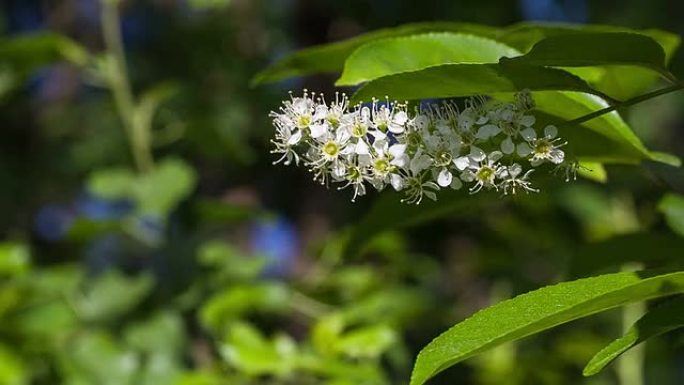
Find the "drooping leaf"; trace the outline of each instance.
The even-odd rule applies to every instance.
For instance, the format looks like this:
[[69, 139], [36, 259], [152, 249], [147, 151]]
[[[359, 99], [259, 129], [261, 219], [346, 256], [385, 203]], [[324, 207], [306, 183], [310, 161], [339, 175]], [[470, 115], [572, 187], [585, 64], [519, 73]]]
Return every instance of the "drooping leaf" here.
[[682, 195], [669, 193], [671, 194], [665, 195], [658, 205], [658, 209], [663, 213], [668, 224], [673, 231], [682, 236], [684, 236], [684, 196]]
[[489, 95], [494, 93], [517, 92], [527, 89], [534, 91], [555, 90], [575, 91], [600, 95], [600, 92], [594, 90], [583, 80], [565, 71], [551, 68], [514, 64], [510, 65], [492, 64], [445, 64], [381, 77], [367, 83], [358, 90], [352, 97], [352, 104], [364, 101], [369, 101], [373, 98], [382, 98], [387, 95], [396, 100], [415, 100], [437, 98], [461, 97], [484, 94]]
[[513, 57], [520, 54], [515, 50], [494, 40], [472, 35], [457, 33], [431, 33], [425, 34], [391, 38], [377, 40], [364, 45], [353, 52], [345, 61], [343, 73], [335, 85], [353, 85], [391, 74], [416, 70], [431, 66], [443, 64], [468, 63], [495, 63], [503, 56]]
[[601, 33], [589, 32], [587, 33], [573, 33], [547, 37], [534, 45], [531, 50], [524, 55], [512, 58], [501, 59], [505, 62], [523, 63], [533, 65], [560, 67], [578, 67], [612, 65], [630, 65], [646, 67], [657, 72], [666, 72], [665, 53], [661, 45], [648, 36], [632, 33]]
[[[545, 38], [571, 34], [590, 33], [630, 33], [643, 35], [654, 39], [664, 50], [666, 64], [670, 61], [680, 44], [680, 39], [677, 35], [657, 29], [636, 30], [618, 26], [598, 25], [582, 25], [547, 23], [534, 23], [524, 22], [509, 26], [500, 32], [496, 39], [523, 52], [527, 52], [537, 43]], [[574, 68], [571, 72], [586, 80], [596, 89], [617, 99], [624, 100], [639, 95], [650, 87], [657, 79], [658, 75], [651, 70], [632, 66], [612, 65], [603, 67], [581, 68]]]
[[628, 350], [649, 339], [679, 328], [684, 327], [684, 297], [680, 296], [664, 303], [650, 310], [641, 318], [621, 337], [612, 342], [596, 354], [585, 367], [583, 373], [586, 377], [596, 374], [622, 354]]
[[684, 292], [684, 271], [670, 273], [657, 275], [652, 272], [627, 272], [605, 275], [566, 282], [536, 290], [497, 304], [480, 311], [437, 337], [421, 351], [415, 364], [409, 385], [421, 385], [436, 374], [461, 361], [496, 346], [528, 336], [570, 321], [626, 304]]

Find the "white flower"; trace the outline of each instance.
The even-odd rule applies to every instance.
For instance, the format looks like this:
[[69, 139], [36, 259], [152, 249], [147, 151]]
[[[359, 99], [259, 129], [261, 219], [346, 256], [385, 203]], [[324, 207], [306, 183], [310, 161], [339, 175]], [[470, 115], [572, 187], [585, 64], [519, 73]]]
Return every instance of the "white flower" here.
[[469, 189], [471, 193], [477, 193], [483, 188], [491, 188], [498, 189], [496, 182], [497, 177], [500, 177], [504, 167], [497, 163], [502, 156], [502, 153], [498, 151], [494, 151], [480, 161], [473, 161], [471, 158], [471, 162], [467, 169], [461, 174], [461, 179], [466, 182], [475, 182], [475, 184]]
[[[546, 126], [543, 137], [538, 137], [534, 127], [536, 119], [530, 112], [535, 105], [529, 92], [516, 94], [514, 103], [506, 103], [480, 97], [466, 99], [464, 108], [459, 108], [456, 102], [450, 101], [414, 109], [414, 113], [409, 113], [405, 104], [374, 101], [371, 107], [357, 106], [350, 108], [347, 96], [336, 94], [334, 101], [328, 105], [323, 97], [305, 91], [301, 97], [290, 97], [277, 112], [271, 112], [276, 133], [272, 141], [275, 147], [271, 152], [281, 156], [275, 163], [298, 164], [301, 155], [317, 181], [326, 184], [331, 181], [340, 184], [338, 189], [353, 188], [352, 201], [367, 193], [368, 184], [380, 191], [388, 186], [405, 194], [404, 203], [420, 203], [424, 197], [435, 200], [440, 188], [460, 189], [465, 181], [470, 184], [469, 191], [474, 194], [483, 189], [502, 189], [505, 196], [519, 191], [536, 192], [529, 179], [533, 169], [524, 172], [520, 164], [513, 162], [516, 158], [528, 159], [534, 168], [548, 162], [554, 164], [569, 175], [576, 171], [575, 162], [569, 165], [561, 148], [566, 144], [557, 137], [557, 129], [553, 126]], [[505, 153], [512, 162], [508, 167], [498, 163]]]
[[554, 164], [559, 164], [563, 162], [565, 157], [564, 152], [559, 148], [567, 144], [567, 142], [558, 143], [561, 139], [557, 137], [557, 128], [552, 125], [547, 125], [544, 130], [544, 137], [537, 138], [536, 133], [532, 128], [528, 128], [520, 133], [527, 142], [518, 146], [517, 151], [518, 155], [522, 157], [530, 156], [530, 163], [535, 167], [540, 165], [546, 161], [548, 161]]
[[539, 190], [531, 187], [531, 183], [529, 181], [529, 176], [535, 169], [530, 169], [521, 176], [522, 168], [519, 164], [516, 163], [510, 166], [505, 167], [501, 173], [502, 180], [501, 184], [505, 195], [510, 194], [508, 193], [515, 194], [520, 190], [527, 192], [525, 193], [534, 192], [539, 192]]

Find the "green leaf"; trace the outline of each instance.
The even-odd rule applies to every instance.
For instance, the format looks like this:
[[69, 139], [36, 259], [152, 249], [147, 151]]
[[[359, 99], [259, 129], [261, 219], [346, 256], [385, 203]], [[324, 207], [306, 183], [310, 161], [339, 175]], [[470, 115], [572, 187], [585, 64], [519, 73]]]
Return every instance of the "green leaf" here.
[[115, 200], [131, 198], [133, 187], [136, 182], [136, 176], [130, 169], [122, 168], [114, 168], [110, 169], [103, 169], [94, 171], [90, 176], [87, 182], [87, 188], [89, 192], [100, 198], [108, 200]]
[[[497, 37], [500, 41], [524, 52], [530, 51], [533, 45], [546, 38], [564, 35], [586, 33], [630, 33], [643, 35], [654, 39], [664, 49], [666, 62], [670, 60], [676, 51], [680, 43], [680, 39], [678, 35], [655, 29], [635, 30], [617, 26], [595, 25], [582, 25], [543, 23], [529, 23], [525, 22], [510, 26], [501, 31]], [[575, 68], [572, 72], [585, 79], [595, 88], [617, 99], [624, 100], [638, 95], [647, 90], [657, 79], [657, 75], [652, 70], [631, 66], [611, 65], [598, 68]]]
[[0, 344], [0, 384], [7, 385], [24, 385], [29, 384], [30, 374], [26, 364], [23, 361], [15, 352], [5, 345]]
[[433, 22], [431, 23], [421, 23], [409, 24], [394, 28], [383, 29], [374, 31], [349, 39], [339, 42], [307, 48], [296, 52], [287, 56], [256, 75], [252, 81], [252, 85], [255, 85], [282, 80], [288, 78], [326, 72], [333, 72], [341, 70], [347, 57], [356, 49], [366, 43], [383, 38], [404, 36], [429, 32], [460, 32], [483, 36], [493, 36], [496, 32], [495, 28], [479, 25], [463, 23]]
[[[636, 163], [642, 159], [650, 159], [655, 158], [644, 145], [618, 113], [614, 111], [585, 122], [580, 125], [568, 126], [567, 122], [609, 106], [605, 100], [595, 96], [574, 92], [554, 91], [533, 92], [537, 110], [551, 115], [559, 119], [555, 122], [559, 127], [562, 137], [574, 145], [578, 144], [582, 146], [583, 153], [577, 154], [582, 160], [601, 163]], [[587, 134], [586, 129], [600, 135], [597, 140]]]
[[76, 64], [82, 65], [87, 63], [90, 59], [89, 54], [87, 50], [72, 40], [62, 35], [46, 32], [23, 35], [0, 40], [0, 63], [7, 63], [27, 74], [45, 65], [62, 60], [67, 60]]
[[139, 177], [134, 186], [134, 193], [137, 203], [137, 209], [141, 214], [158, 216], [163, 218], [194, 190], [197, 179], [194, 169], [181, 160], [174, 158], [168, 158], [160, 162], [154, 170], [149, 173]]
[[30, 253], [28, 248], [26, 245], [19, 243], [8, 243], [0, 243], [0, 275], [19, 275], [28, 272], [30, 268]]
[[606, 183], [607, 179], [607, 173], [604, 167], [601, 163], [594, 162], [582, 161], [579, 165], [578, 174], [581, 176], [593, 181], [600, 183]]
[[42, 32], [0, 39], [0, 98], [22, 84], [32, 73], [44, 66], [66, 60], [78, 65], [86, 65], [90, 59], [87, 50], [67, 37], [58, 34]]
[[629, 329], [625, 334], [608, 345], [596, 354], [585, 367], [583, 373], [586, 376], [595, 375], [620, 355], [635, 346], [649, 339], [679, 328], [684, 327], [684, 297], [680, 296], [660, 305], [650, 310]]
[[378, 98], [383, 98], [387, 95], [396, 100], [418, 100], [422, 99], [460, 97], [485, 94], [516, 92], [528, 89], [533, 91], [554, 90], [576, 91], [595, 94], [601, 96], [600, 92], [594, 90], [583, 80], [565, 71], [551, 68], [512, 64], [508, 65], [494, 64], [446, 64], [386, 76], [370, 81], [360, 88], [352, 97], [351, 104]]
[[496, 346], [528, 336], [567, 322], [626, 304], [684, 292], [684, 271], [658, 275], [651, 272], [627, 272], [587, 278], [546, 287], [497, 304], [478, 312], [436, 338], [420, 352], [413, 370], [410, 385], [421, 385], [436, 374], [461, 361]]
[[[672, 57], [679, 44], [679, 36], [659, 30], [635, 30], [617, 26], [557, 24], [549, 23], [521, 23], [502, 28], [471, 24], [442, 22], [430, 23], [409, 24], [395, 28], [373, 31], [344, 41], [307, 48], [289, 55], [257, 75], [252, 81], [252, 85], [285, 79], [291, 77], [308, 75], [316, 73], [340, 71], [347, 57], [358, 48], [367, 43], [383, 38], [406, 36], [430, 32], [459, 32], [493, 39], [526, 53], [540, 40], [549, 37], [569, 34], [618, 32], [638, 34], [651, 37], [661, 45], [665, 53], [667, 62]], [[588, 72], [594, 76], [592, 84], [605, 93], [625, 100], [642, 92], [655, 81], [656, 76], [652, 71], [633, 67], [615, 66], [606, 66], [600, 70], [581, 71], [585, 76]]]
[[66, 383], [114, 385], [131, 383], [140, 364], [138, 355], [126, 348], [110, 334], [102, 330], [89, 331], [84, 330], [75, 335], [59, 354], [59, 358], [62, 362], [62, 375], [67, 379]]
[[272, 341], [267, 339], [253, 326], [244, 322], [235, 322], [230, 327], [227, 339], [221, 347], [220, 352], [225, 359], [242, 372], [254, 376], [267, 374], [281, 376], [291, 373], [295, 367], [297, 358], [296, 353], [296, 344], [291, 338], [285, 335], [276, 335]]
[[472, 35], [451, 33], [432, 33], [392, 38], [378, 40], [364, 45], [357, 49], [347, 58], [342, 75], [337, 81], [335, 85], [353, 85], [391, 74], [416, 70], [435, 65], [461, 63], [495, 63], [503, 56], [515, 56], [519, 54], [516, 50], [490, 39]]
[[572, 33], [548, 37], [536, 43], [528, 53], [519, 57], [502, 59], [502, 62], [522, 63], [532, 65], [560, 67], [573, 67], [615, 65], [627, 65], [642, 66], [661, 73], [667, 73], [665, 66], [665, 53], [662, 47], [653, 39], [647, 36], [633, 33], [604, 33], [589, 32], [585, 33]]
[[665, 195], [658, 205], [658, 209], [664, 214], [666, 221], [671, 229], [676, 233], [684, 237], [684, 195], [674, 194], [670, 193]]
[[87, 320], [94, 321], [105, 321], [124, 314], [131, 310], [143, 300], [152, 287], [153, 281], [151, 277], [146, 275], [142, 275], [135, 277], [128, 277], [117, 271], [110, 271], [100, 276], [85, 289], [83, 293], [74, 300], [73, 305], [76, 309], [79, 316]]
[[376, 358], [397, 342], [397, 336], [395, 330], [386, 325], [373, 325], [348, 332], [339, 338], [335, 343], [335, 349], [352, 358]]
[[125, 331], [124, 336], [127, 343], [131, 346], [140, 351], [152, 353], [159, 353], [169, 356], [174, 356], [181, 353], [184, 345], [185, 339], [183, 320], [178, 313], [170, 311], [161, 311], [142, 321], [131, 324]]
[[250, 311], [278, 311], [287, 308], [289, 299], [289, 292], [286, 286], [279, 283], [271, 282], [273, 283], [265, 282], [264, 283], [232, 287], [224, 291], [218, 293], [209, 298], [200, 310], [200, 319], [203, 325], [210, 329], [216, 334], [220, 334], [226, 325], [230, 322]]

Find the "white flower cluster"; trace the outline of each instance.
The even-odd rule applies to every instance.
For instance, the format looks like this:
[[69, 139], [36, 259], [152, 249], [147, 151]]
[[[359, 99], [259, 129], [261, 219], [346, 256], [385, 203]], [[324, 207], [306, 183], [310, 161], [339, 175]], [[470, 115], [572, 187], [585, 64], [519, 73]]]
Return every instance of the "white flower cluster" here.
[[[368, 184], [380, 191], [390, 184], [395, 190], [406, 192], [405, 202], [419, 204], [424, 196], [435, 200], [437, 191], [443, 188], [459, 189], [466, 183], [473, 194], [485, 189], [501, 190], [505, 194], [523, 192], [539, 192], [531, 184], [529, 178], [534, 168], [545, 163], [562, 165], [566, 156], [561, 148], [567, 143], [557, 137], [557, 127], [550, 125], [541, 130], [535, 129], [535, 118], [531, 113], [534, 103], [529, 92], [517, 93], [513, 102], [506, 103], [480, 98], [470, 98], [460, 110], [455, 102], [449, 102], [418, 109], [412, 115], [404, 104], [374, 101], [370, 106], [361, 105], [350, 107], [346, 95], [336, 94], [335, 100], [329, 103], [322, 97], [305, 90], [302, 96], [285, 101], [279, 111], [270, 113], [276, 129], [273, 152], [281, 156], [275, 163], [294, 164], [304, 163], [314, 174], [314, 179], [326, 185], [332, 181], [353, 189], [352, 201], [365, 194]], [[530, 165], [526, 170], [521, 164]]]

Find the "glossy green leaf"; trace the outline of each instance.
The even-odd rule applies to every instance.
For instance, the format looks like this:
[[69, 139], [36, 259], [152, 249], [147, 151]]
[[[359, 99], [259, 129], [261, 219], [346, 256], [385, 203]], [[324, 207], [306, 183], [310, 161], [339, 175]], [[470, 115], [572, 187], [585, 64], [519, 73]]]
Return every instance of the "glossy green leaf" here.
[[684, 297], [680, 296], [664, 303], [650, 310], [641, 318], [621, 337], [612, 342], [594, 356], [586, 366], [583, 372], [584, 376], [590, 376], [596, 374], [622, 354], [628, 350], [649, 339], [663, 334], [676, 329], [684, 327]]
[[435, 65], [461, 63], [495, 63], [503, 56], [513, 57], [519, 54], [516, 50], [490, 39], [472, 35], [452, 33], [431, 33], [425, 34], [383, 39], [366, 44], [357, 49], [347, 58], [342, 75], [337, 81], [335, 85], [353, 85], [391, 74], [416, 70]]
[[535, 44], [529, 52], [519, 57], [502, 59], [502, 62], [513, 62], [544, 66], [563, 67], [573, 67], [615, 65], [628, 65], [643, 66], [658, 72], [666, 72], [665, 63], [665, 53], [661, 45], [648, 36], [632, 33], [608, 32], [604, 33], [589, 32], [585, 33], [573, 33], [547, 37]]
[[496, 32], [495, 28], [479, 25], [463, 23], [437, 22], [421, 23], [409, 24], [398, 27], [378, 30], [363, 34], [353, 38], [334, 43], [311, 47], [293, 53], [280, 60], [255, 76], [252, 81], [254, 85], [282, 80], [287, 78], [327, 72], [333, 72], [341, 70], [347, 57], [356, 49], [366, 43], [385, 38], [411, 35], [429, 32], [460, 32], [483, 36], [493, 36]]
[[[670, 61], [680, 44], [680, 39], [677, 35], [656, 29], [636, 30], [617, 26], [599, 25], [582, 25], [547, 23], [534, 23], [524, 22], [507, 27], [498, 34], [496, 39], [524, 52], [528, 52], [534, 45], [543, 39], [562, 35], [588, 33], [628, 33], [644, 35], [655, 40], [664, 50], [666, 63]], [[639, 95], [648, 89], [657, 79], [658, 75], [649, 69], [618, 65], [587, 68], [576, 68], [571, 71], [588, 81], [594, 88], [617, 99], [624, 100]]]
[[585, 81], [565, 71], [550, 68], [513, 64], [509, 65], [493, 64], [445, 64], [412, 71], [399, 73], [378, 78], [367, 83], [358, 90], [352, 97], [352, 104], [377, 98], [384, 98], [387, 94], [391, 99], [400, 100], [415, 100], [437, 98], [445, 98], [521, 91], [527, 89], [534, 91], [555, 90], [575, 91], [600, 95], [600, 93], [592, 89]]
[[482, 310], [437, 337], [421, 351], [415, 364], [409, 385], [421, 385], [438, 373], [457, 363], [474, 355], [499, 345], [525, 337], [573, 320], [626, 304], [684, 292], [684, 271], [659, 275], [649, 272], [625, 272], [582, 279], [550, 286], [524, 294]]
[[684, 236], [684, 195], [674, 194], [671, 193], [664, 196], [657, 208], [663, 213], [668, 224], [673, 231], [682, 236]]
[[[344, 41], [308, 48], [294, 53], [277, 62], [256, 76], [252, 84], [270, 82], [296, 76], [301, 76], [324, 72], [334, 72], [342, 70], [344, 62], [353, 51], [367, 43], [384, 38], [414, 35], [429, 32], [460, 32], [496, 40], [523, 52], [527, 52], [538, 42], [544, 38], [570, 34], [593, 33], [629, 33], [647, 36], [658, 42], [665, 52], [666, 62], [671, 58], [679, 45], [679, 36], [659, 30], [635, 30], [617, 26], [541, 23], [519, 23], [503, 28], [499, 28], [470, 24], [442, 22], [409, 24], [395, 28], [373, 31]], [[590, 69], [577, 72], [586, 75], [590, 73], [593, 77], [591, 84], [601, 91], [620, 99], [626, 99], [642, 92], [656, 80], [656, 75], [652, 71], [639, 68], [620, 66], [606, 66], [597, 71]]]

